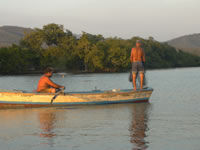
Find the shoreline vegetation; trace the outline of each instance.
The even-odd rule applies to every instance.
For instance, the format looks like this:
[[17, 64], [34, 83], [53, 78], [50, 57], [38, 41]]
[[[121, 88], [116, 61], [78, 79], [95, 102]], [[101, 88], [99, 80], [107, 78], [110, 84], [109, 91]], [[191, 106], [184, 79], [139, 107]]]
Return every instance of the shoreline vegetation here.
[[[78, 71], [69, 71], [55, 70], [54, 73], [55, 74], [63, 76], [62, 75], [66, 76], [64, 75], [68, 74], [78, 75], [81, 74], [100, 74], [104, 73], [102, 74], [117, 73], [127, 73], [129, 74], [131, 70], [132, 69], [130, 69], [125, 71], [111, 72], [94, 72]], [[26, 72], [14, 73], [0, 74], [0, 76], [15, 76], [28, 75], [32, 76], [30, 75], [40, 75], [44, 74], [44, 71], [42, 70], [38, 71], [32, 71]], [[191, 66], [189, 67], [181, 67], [165, 68], [158, 68], [152, 69], [154, 68], [149, 69], [145, 69], [145, 71], [154, 71], [161, 70], [176, 69], [181, 69], [192, 68], [196, 68], [200, 67], [200, 66]]]
[[130, 56], [131, 48], [135, 46], [135, 43], [138, 39], [142, 41], [142, 45], [145, 51], [146, 59], [145, 67], [147, 70], [152, 69], [157, 69], [191, 67], [196, 67], [200, 66], [200, 57], [176, 49], [170, 46], [166, 43], [161, 43], [153, 39], [153, 37], [149, 37], [149, 39], [145, 39], [138, 37], [134, 37], [130, 39], [123, 39], [115, 37], [113, 38], [105, 38], [101, 35], [94, 35], [84, 32], [79, 37], [75, 35], [69, 30], [64, 30], [64, 26], [52, 23], [50, 24], [44, 25], [42, 29], [36, 28], [32, 32], [27, 32], [18, 45], [13, 44], [11, 47], [0, 48], [0, 75], [38, 74], [42, 73], [44, 68], [49, 67], [49, 66], [54, 68], [56, 72], [62, 72], [78, 74], [81, 73], [99, 73], [122, 72], [127, 72], [131, 69]]

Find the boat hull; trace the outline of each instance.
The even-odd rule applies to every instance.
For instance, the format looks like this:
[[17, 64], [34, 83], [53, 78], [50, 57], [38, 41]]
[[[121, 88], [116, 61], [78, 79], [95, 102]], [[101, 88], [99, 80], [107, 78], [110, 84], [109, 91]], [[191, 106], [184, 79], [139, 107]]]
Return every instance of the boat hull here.
[[13, 92], [0, 92], [0, 108], [12, 108], [43, 107], [55, 107], [59, 106], [80, 105], [95, 105], [112, 104], [127, 103], [131, 103], [148, 102], [153, 90], [152, 88], [148, 88], [141, 91], [134, 91], [130, 89], [129, 90], [111, 91], [101, 91], [79, 92], [74, 92], [62, 94], [57, 96], [51, 105], [51, 100], [55, 94], [35, 93]]

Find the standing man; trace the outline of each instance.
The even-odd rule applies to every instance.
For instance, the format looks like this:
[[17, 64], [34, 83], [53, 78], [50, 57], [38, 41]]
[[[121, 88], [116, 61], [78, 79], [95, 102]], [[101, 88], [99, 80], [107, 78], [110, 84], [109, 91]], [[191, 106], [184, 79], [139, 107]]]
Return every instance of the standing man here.
[[139, 71], [140, 79], [140, 87], [141, 91], [143, 88], [144, 72], [144, 65], [143, 65], [145, 61], [145, 55], [144, 51], [141, 47], [141, 42], [142, 41], [138, 40], [136, 42], [136, 47], [132, 48], [131, 53], [130, 60], [132, 64], [132, 71], [133, 85], [135, 92], [136, 90], [136, 76]]
[[50, 77], [51, 78], [53, 74], [53, 69], [51, 68], [47, 68], [46, 70], [45, 68], [44, 74], [40, 79], [38, 83], [37, 92], [48, 93], [56, 93], [56, 89], [62, 88], [66, 88], [65, 87], [57, 84], [52, 81], [51, 81]]

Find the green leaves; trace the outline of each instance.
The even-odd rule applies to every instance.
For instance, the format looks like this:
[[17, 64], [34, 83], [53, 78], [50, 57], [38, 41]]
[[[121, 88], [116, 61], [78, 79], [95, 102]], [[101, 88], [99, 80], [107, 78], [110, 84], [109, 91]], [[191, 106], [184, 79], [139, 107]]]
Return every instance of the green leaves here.
[[26, 73], [31, 70], [39, 69], [37, 68], [38, 64], [38, 59], [39, 59], [37, 55], [36, 55], [34, 51], [27, 51], [27, 50], [15, 45], [11, 46], [13, 47], [5, 48], [1, 48], [0, 51], [0, 73], [3, 74], [11, 74]]
[[20, 45], [23, 47], [33, 50], [40, 51], [42, 47], [43, 42], [44, 44], [44, 40], [43, 31], [40, 29], [35, 29], [35, 30], [31, 32], [25, 33], [25, 35], [20, 42]]
[[64, 27], [62, 25], [58, 25], [53, 23], [51, 24], [50, 24], [43, 26], [43, 30], [42, 30], [45, 43], [49, 46], [54, 45], [58, 45], [61, 39], [65, 37], [66, 35], [64, 31]]

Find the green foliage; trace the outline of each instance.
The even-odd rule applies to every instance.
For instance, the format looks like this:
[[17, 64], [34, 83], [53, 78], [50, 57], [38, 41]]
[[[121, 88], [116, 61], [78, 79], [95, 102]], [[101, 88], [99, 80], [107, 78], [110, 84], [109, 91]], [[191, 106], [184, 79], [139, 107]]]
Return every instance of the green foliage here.
[[52, 24], [54, 23], [50, 24], [44, 26], [42, 32], [43, 30], [43, 34], [45, 42], [48, 46], [54, 45], [58, 45], [58, 44], [62, 38], [66, 36], [66, 34], [65, 34], [63, 26], [62, 25]]
[[109, 68], [113, 71], [124, 71], [124, 69], [126, 69], [129, 63], [129, 59], [130, 55], [128, 52], [128, 49], [126, 47], [126, 43], [125, 45], [124, 40], [115, 38], [113, 39], [109, 38], [106, 42], [109, 46], [107, 47], [109, 47], [106, 53], [107, 53], [107, 55], [106, 62]]
[[76, 38], [70, 30], [64, 30], [63, 25], [51, 24], [46, 25], [41, 29], [36, 29], [32, 32], [26, 33], [24, 37], [21, 41], [19, 46], [14, 45], [10, 47], [6, 48], [0, 48], [0, 74], [10, 74], [23, 73], [35, 71], [39, 71], [48, 66], [51, 66], [60, 71], [76, 71], [99, 72], [117, 72], [126, 71], [131, 68], [130, 57], [131, 50], [135, 45], [137, 39], [141, 40], [146, 56], [146, 62], [145, 64], [146, 68], [162, 68], [183, 67], [200, 66], [200, 57], [196, 56], [180, 51], [175, 50], [174, 48], [165, 43], [156, 42], [152, 36], [147, 40], [143, 39], [139, 37], [134, 37], [130, 39], [126, 40], [114, 37], [115, 38], [105, 38], [101, 35], [93, 35], [85, 32], [81, 35], [80, 39]]
[[42, 45], [44, 42], [44, 38], [43, 33], [41, 29], [34, 29], [36, 30], [32, 32], [28, 32], [24, 34], [26, 35], [21, 39], [20, 44], [23, 47], [25, 47], [32, 50], [37, 50], [37, 51], [41, 50], [42, 46]]
[[34, 51], [27, 51], [27, 50], [15, 45], [11, 46], [13, 47], [5, 48], [1, 48], [0, 51], [0, 66], [1, 74], [9, 74], [24, 73], [30, 71], [30, 70], [34, 70], [39, 69], [38, 67], [40, 58], [38, 56]]

